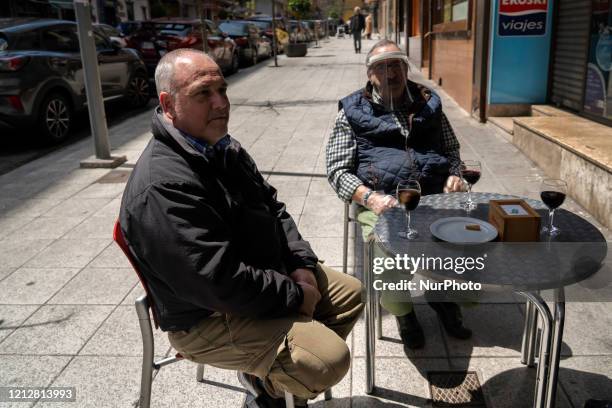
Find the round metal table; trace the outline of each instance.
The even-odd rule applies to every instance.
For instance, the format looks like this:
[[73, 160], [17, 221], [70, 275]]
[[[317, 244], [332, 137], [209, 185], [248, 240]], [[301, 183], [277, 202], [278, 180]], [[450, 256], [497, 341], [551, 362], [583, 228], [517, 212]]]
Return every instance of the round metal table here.
[[[430, 279], [439, 280], [471, 281], [481, 283], [483, 291], [510, 290], [527, 298], [525, 326], [522, 344], [522, 364], [534, 366], [538, 311], [542, 320], [542, 333], [538, 365], [534, 407], [554, 407], [565, 314], [564, 287], [588, 278], [598, 271], [607, 253], [607, 244], [604, 237], [598, 229], [583, 218], [563, 209], [558, 209], [555, 214], [555, 223], [562, 231], [560, 235], [552, 239], [542, 236], [540, 243], [494, 243], [475, 246], [465, 245], [459, 246], [442, 242], [433, 237], [429, 228], [434, 221], [447, 217], [472, 217], [487, 221], [489, 200], [515, 199], [520, 197], [490, 193], [472, 193], [472, 199], [478, 205], [468, 213], [461, 206], [466, 197], [464, 193], [430, 195], [422, 197], [418, 208], [412, 212], [412, 225], [420, 232], [417, 240], [408, 240], [400, 237], [398, 232], [405, 230], [405, 211], [400, 208], [391, 209], [381, 215], [365, 248], [364, 264], [367, 268], [364, 274], [368, 300], [366, 306], [366, 388], [370, 393], [374, 387], [374, 311], [376, 307], [371, 266], [374, 245], [379, 245], [388, 256], [433, 251], [438, 255], [457, 256], [457, 253], [476, 253], [486, 247], [489, 254], [486, 269], [460, 275], [451, 270], [418, 270], [418, 274]], [[524, 200], [541, 215], [542, 224], [548, 223], [548, 210], [541, 201], [526, 199]], [[538, 292], [547, 289], [554, 290], [554, 314]], [[588, 254], [586, 263], [584, 253]]]

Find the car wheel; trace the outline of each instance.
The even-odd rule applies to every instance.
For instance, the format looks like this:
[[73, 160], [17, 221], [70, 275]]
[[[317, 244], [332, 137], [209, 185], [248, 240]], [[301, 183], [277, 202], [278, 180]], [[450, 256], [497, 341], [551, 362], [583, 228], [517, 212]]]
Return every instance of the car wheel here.
[[62, 94], [54, 93], [46, 96], [40, 107], [40, 111], [38, 117], [38, 125], [43, 137], [47, 142], [58, 143], [62, 141], [68, 136], [72, 126], [73, 120], [73, 114], [72, 109], [66, 98]]
[[150, 92], [148, 80], [144, 74], [140, 73], [137, 73], [132, 76], [126, 90], [125, 96], [131, 108], [138, 108], [146, 106], [148, 104], [150, 97]]

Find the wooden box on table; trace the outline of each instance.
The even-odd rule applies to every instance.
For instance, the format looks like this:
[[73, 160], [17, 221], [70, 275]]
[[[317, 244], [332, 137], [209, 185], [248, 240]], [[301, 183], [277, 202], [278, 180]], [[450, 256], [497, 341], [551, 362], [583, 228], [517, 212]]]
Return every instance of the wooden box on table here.
[[488, 221], [497, 228], [500, 240], [507, 242], [526, 242], [539, 241], [541, 218], [537, 212], [522, 199], [507, 199], [503, 200], [490, 200], [489, 207]]

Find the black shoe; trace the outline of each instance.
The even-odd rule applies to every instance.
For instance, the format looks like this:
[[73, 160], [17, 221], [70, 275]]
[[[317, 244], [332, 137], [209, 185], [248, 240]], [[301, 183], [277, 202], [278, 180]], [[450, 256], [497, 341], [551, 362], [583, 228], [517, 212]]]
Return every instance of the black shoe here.
[[424, 347], [425, 341], [424, 334], [421, 326], [417, 319], [414, 309], [412, 312], [402, 316], [396, 316], [396, 321], [399, 333], [402, 341], [405, 346], [410, 349], [418, 349]]
[[446, 302], [428, 302], [431, 307], [435, 310], [445, 329], [449, 336], [462, 340], [469, 339], [472, 335], [472, 331], [468, 328], [464, 327], [460, 308], [456, 303]]
[[248, 408], [286, 408], [286, 406], [284, 398], [274, 398], [267, 393], [260, 379], [253, 375], [242, 372], [238, 372], [238, 379], [241, 384], [246, 390], [248, 394], [245, 403]]

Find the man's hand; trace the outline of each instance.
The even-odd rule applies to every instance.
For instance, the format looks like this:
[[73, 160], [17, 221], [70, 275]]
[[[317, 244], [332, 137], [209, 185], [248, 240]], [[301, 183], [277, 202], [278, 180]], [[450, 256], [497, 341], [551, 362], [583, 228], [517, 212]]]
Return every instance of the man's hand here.
[[445, 184], [444, 189], [443, 188], [444, 193], [457, 192], [465, 191], [465, 187], [463, 182], [461, 178], [453, 175], [448, 177]]
[[321, 298], [321, 294], [317, 288], [307, 283], [298, 281], [297, 284], [302, 288], [303, 292], [303, 300], [302, 304], [299, 309], [299, 313], [311, 317], [313, 316], [316, 306]]
[[300, 283], [301, 282], [306, 283], [318, 289], [318, 285], [314, 274], [312, 270], [304, 268], [298, 268], [290, 274], [290, 278], [296, 283]]
[[367, 203], [367, 207], [371, 210], [377, 215], [379, 215], [388, 209], [397, 206], [398, 202], [395, 198], [389, 195], [385, 195], [374, 192], [368, 198]]

